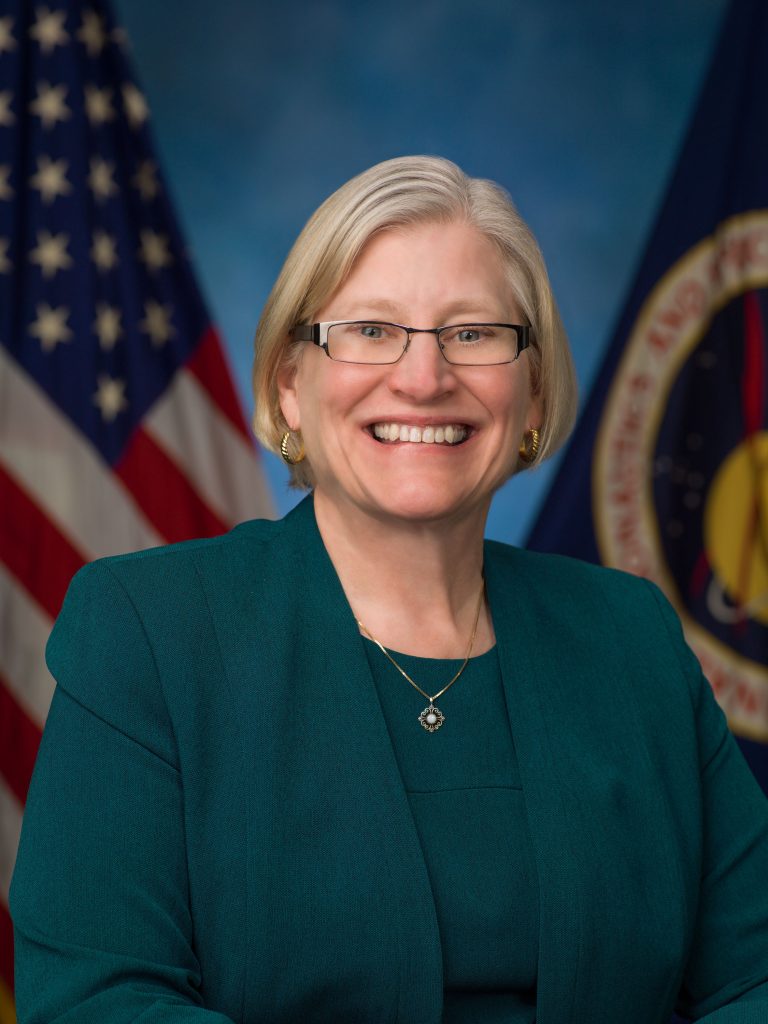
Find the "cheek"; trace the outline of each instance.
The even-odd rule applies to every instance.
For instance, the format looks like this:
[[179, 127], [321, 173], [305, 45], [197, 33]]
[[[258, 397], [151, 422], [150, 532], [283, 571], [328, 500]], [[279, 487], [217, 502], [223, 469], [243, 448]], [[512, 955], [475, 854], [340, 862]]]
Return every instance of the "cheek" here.
[[510, 380], [499, 381], [498, 386], [489, 393], [487, 404], [493, 412], [494, 417], [503, 428], [505, 433], [514, 433], [523, 430], [528, 424], [534, 399], [531, 393], [527, 376], [517, 375]]

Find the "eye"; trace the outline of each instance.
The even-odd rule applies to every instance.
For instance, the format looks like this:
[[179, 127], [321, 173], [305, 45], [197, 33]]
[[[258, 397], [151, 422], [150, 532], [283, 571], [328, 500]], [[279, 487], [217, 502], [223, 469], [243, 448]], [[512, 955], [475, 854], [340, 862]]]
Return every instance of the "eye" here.
[[474, 343], [480, 341], [483, 335], [479, 329], [475, 327], [465, 327], [456, 332], [456, 340], [463, 343]]
[[486, 343], [494, 338], [496, 332], [492, 326], [480, 324], [460, 324], [445, 329], [441, 334], [441, 340], [462, 346], [473, 346]]
[[379, 324], [367, 324], [363, 323], [358, 325], [359, 332], [361, 336], [370, 340], [379, 340], [383, 338], [385, 334], [385, 330], [383, 326]]

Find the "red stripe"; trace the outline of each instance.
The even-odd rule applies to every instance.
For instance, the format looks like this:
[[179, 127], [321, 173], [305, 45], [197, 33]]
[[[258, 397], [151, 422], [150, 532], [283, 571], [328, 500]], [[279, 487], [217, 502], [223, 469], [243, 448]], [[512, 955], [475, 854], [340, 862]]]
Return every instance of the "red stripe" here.
[[114, 471], [132, 493], [133, 498], [156, 529], [169, 543], [203, 536], [213, 536], [226, 532], [228, 527], [203, 501], [188, 479], [175, 462], [140, 428], [133, 436], [122, 458], [114, 467]]
[[39, 507], [0, 464], [0, 558], [44, 610], [53, 618], [57, 616], [70, 580], [86, 560], [68, 539], [60, 532]]
[[15, 700], [5, 679], [0, 673], [0, 770], [10, 789], [22, 805], [26, 804], [27, 793], [42, 733], [38, 727]]
[[226, 361], [218, 334], [211, 326], [205, 333], [185, 366], [209, 393], [212, 399], [240, 434], [246, 438], [250, 444], [254, 445], [254, 439], [246, 423], [240, 402], [234, 387], [231, 374]]
[[745, 335], [744, 367], [742, 381], [742, 396], [745, 424], [745, 435], [749, 436], [762, 429], [765, 409], [765, 337], [759, 301], [756, 292], [747, 292], [744, 297]]
[[[744, 367], [742, 381], [742, 397], [746, 440], [758, 483], [752, 490], [748, 522], [742, 539], [736, 598], [740, 606], [747, 603], [754, 556], [761, 523], [759, 461], [756, 443], [758, 432], [762, 430], [765, 410], [765, 339], [760, 305], [756, 292], [747, 292], [744, 297], [745, 333]], [[739, 624], [743, 632], [746, 627], [746, 614]]]
[[0, 976], [10, 992], [14, 993], [13, 980], [13, 931], [11, 918], [8, 910], [4, 904], [0, 901]]
[[690, 585], [690, 591], [693, 597], [700, 597], [707, 585], [711, 574], [711, 568], [706, 553], [701, 551], [694, 566], [691, 576]]

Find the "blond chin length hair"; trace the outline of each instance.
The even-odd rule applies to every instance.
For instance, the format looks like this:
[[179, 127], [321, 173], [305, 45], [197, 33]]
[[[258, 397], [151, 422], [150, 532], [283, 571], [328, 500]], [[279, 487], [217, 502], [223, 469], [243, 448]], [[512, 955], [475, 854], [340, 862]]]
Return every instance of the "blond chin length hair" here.
[[[256, 331], [253, 384], [255, 402], [254, 431], [261, 444], [277, 453], [287, 426], [280, 408], [276, 375], [282, 365], [297, 365], [306, 342], [293, 342], [290, 331], [298, 324], [309, 323], [346, 279], [367, 242], [384, 229], [432, 222], [464, 221], [473, 225], [497, 247], [521, 314], [532, 330], [529, 352], [532, 390], [541, 396], [543, 412], [538, 463], [562, 446], [574, 424], [577, 400], [576, 379], [570, 352], [539, 246], [506, 192], [492, 181], [469, 177], [451, 161], [437, 157], [413, 156], [387, 160], [354, 177], [332, 194], [314, 213], [295, 242], [266, 303]], [[314, 480], [309, 458], [291, 468], [291, 486], [312, 488]]]

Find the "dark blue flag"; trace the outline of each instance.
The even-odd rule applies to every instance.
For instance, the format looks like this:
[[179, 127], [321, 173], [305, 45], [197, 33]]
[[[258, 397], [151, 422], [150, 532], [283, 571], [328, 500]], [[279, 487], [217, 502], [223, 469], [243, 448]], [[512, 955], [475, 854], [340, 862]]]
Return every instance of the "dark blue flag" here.
[[658, 582], [677, 609], [692, 645], [757, 777], [768, 791], [768, 357], [768, 4], [763, 0], [736, 0], [730, 5], [676, 168], [602, 369], [528, 543], [531, 548], [566, 553], [641, 574]]

